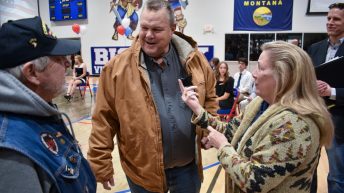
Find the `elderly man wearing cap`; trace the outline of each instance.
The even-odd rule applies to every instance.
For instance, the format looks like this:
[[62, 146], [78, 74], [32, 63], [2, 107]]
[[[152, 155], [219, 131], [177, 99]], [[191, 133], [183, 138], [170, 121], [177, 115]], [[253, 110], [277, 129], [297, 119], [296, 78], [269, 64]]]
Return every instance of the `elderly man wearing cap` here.
[[66, 68], [70, 65], [65, 56], [76, 53], [80, 50], [80, 41], [56, 39], [38, 16], [34, 18], [5, 22], [0, 29], [0, 139], [0, 192], [40, 192], [44, 193], [57, 192], [96, 192], [96, 184], [94, 176], [86, 160], [83, 156], [74, 136], [74, 131], [71, 135], [63, 120], [61, 115], [68, 116], [59, 112], [52, 103], [52, 99], [60, 94], [64, 89]]

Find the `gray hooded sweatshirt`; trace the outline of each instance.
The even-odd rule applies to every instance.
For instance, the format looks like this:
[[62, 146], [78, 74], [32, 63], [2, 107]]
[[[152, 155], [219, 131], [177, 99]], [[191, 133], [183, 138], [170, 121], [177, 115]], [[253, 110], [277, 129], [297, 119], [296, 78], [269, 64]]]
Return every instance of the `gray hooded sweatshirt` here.
[[[4, 193], [10, 191], [12, 193], [54, 193], [58, 191], [52, 182], [46, 172], [25, 156], [13, 151], [0, 148], [0, 192]], [[6, 71], [0, 69], [0, 113], [10, 113], [34, 116], [48, 117], [53, 116], [60, 117], [60, 112], [27, 87], [17, 79]]]

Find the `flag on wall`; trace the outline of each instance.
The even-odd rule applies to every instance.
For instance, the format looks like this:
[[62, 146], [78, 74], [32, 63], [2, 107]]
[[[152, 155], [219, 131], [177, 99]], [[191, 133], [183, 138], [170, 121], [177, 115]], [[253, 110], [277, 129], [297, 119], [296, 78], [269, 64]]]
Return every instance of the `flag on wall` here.
[[38, 1], [36, 0], [0, 0], [0, 25], [3, 23], [7, 22], [9, 20], [13, 20], [31, 17], [38, 16]]
[[235, 0], [234, 10], [234, 30], [260, 31], [269, 31], [288, 30], [292, 30], [292, 20], [293, 4], [293, 0]]

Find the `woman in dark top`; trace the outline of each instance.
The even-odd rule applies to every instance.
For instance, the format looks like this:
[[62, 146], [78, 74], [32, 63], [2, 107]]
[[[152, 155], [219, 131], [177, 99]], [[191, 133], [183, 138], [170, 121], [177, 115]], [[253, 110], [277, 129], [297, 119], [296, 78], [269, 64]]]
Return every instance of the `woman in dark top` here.
[[234, 80], [233, 78], [229, 76], [229, 72], [227, 63], [223, 61], [219, 65], [218, 64], [215, 72], [216, 74], [216, 79], [217, 81], [216, 86], [216, 90], [217, 100], [219, 103], [220, 108], [218, 111], [219, 114], [226, 114], [230, 112], [232, 106], [234, 101], [234, 97], [233, 90]]
[[82, 84], [86, 83], [86, 78], [87, 70], [86, 65], [83, 61], [82, 57], [80, 55], [76, 55], [75, 58], [75, 65], [73, 71], [73, 78], [70, 80], [69, 85], [67, 90], [67, 94], [63, 96], [69, 101], [70, 100], [76, 87], [80, 84]]

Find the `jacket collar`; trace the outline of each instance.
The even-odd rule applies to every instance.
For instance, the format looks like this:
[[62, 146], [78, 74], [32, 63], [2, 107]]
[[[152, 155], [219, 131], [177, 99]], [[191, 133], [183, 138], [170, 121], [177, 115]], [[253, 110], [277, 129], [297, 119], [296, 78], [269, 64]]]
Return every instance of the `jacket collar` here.
[[250, 111], [245, 111], [245, 115], [243, 119], [242, 118], [241, 123], [237, 131], [233, 137], [231, 144], [234, 146], [241, 140], [237, 150], [237, 152], [240, 152], [244, 146], [247, 140], [251, 138], [253, 134], [265, 124], [267, 123], [277, 115], [279, 116], [283, 116], [286, 112], [287, 108], [280, 105], [272, 105], [251, 125], [252, 122], [254, 118], [260, 109], [262, 102], [263, 104], [263, 99], [259, 96], [254, 99], [254, 100], [250, 102], [249, 107]]

